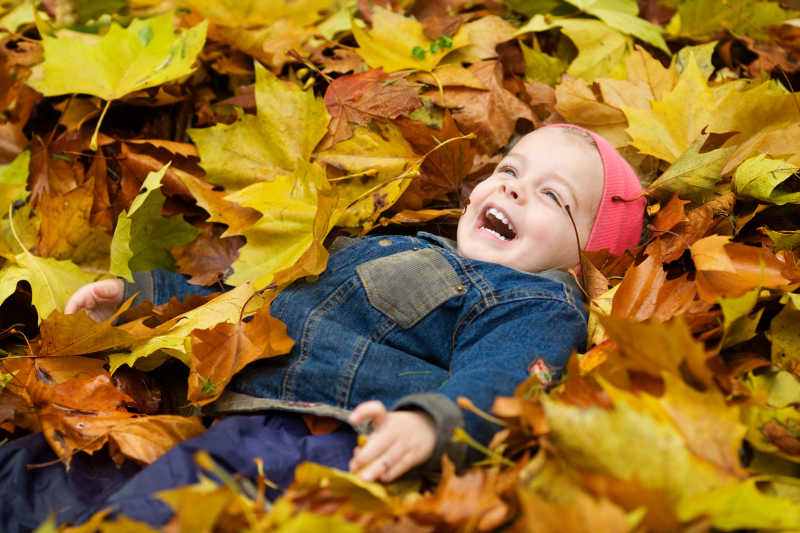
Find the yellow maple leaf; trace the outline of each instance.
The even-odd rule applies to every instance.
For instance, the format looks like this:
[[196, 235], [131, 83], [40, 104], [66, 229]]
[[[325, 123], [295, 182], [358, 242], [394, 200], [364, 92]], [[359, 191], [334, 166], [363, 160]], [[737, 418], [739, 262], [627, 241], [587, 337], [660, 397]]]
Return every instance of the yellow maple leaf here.
[[643, 153], [653, 155], [670, 163], [675, 162], [709, 123], [714, 110], [714, 98], [695, 61], [690, 61], [673, 90], [665, 94], [662, 99], [651, 102], [651, 109], [645, 110], [627, 106], [622, 107], [629, 124], [627, 132], [632, 139], [631, 144]]

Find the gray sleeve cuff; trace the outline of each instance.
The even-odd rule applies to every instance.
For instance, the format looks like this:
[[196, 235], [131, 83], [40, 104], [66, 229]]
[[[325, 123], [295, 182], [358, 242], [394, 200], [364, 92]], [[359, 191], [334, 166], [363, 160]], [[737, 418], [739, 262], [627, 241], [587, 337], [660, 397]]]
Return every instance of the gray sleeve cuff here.
[[123, 279], [124, 286], [123, 291], [123, 297], [122, 301], [125, 302], [136, 293], [136, 297], [132, 303], [131, 308], [135, 307], [145, 301], [153, 301], [154, 297], [154, 281], [152, 273], [148, 271], [132, 272], [133, 282], [131, 283]]
[[436, 442], [434, 450], [430, 458], [418, 467], [421, 471], [438, 471], [441, 467], [441, 456], [446, 453], [458, 471], [467, 465], [467, 444], [455, 442], [451, 439], [456, 428], [464, 428], [464, 418], [459, 407], [454, 402], [444, 395], [435, 393], [420, 393], [405, 396], [392, 406], [392, 410], [421, 410], [427, 414], [433, 419], [436, 431]]

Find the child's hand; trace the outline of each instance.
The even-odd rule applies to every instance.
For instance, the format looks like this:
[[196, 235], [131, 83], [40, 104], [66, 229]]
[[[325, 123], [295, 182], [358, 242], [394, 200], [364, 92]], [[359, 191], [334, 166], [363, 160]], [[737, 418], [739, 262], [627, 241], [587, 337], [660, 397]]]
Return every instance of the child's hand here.
[[427, 460], [431, 455], [435, 446], [436, 436], [434, 423], [428, 415], [417, 411], [388, 411], [380, 401], [374, 400], [362, 403], [355, 408], [348, 419], [354, 425], [370, 418], [375, 429], [364, 445], [356, 448], [349, 465], [351, 471], [362, 469], [359, 476], [366, 481], [380, 480], [386, 482], [392, 481], [413, 467]]
[[114, 314], [121, 304], [124, 288], [122, 280], [116, 279], [107, 279], [85, 285], [76, 291], [70, 298], [65, 307], [65, 314], [72, 314], [84, 309], [88, 316], [94, 320], [100, 322], [108, 320]]

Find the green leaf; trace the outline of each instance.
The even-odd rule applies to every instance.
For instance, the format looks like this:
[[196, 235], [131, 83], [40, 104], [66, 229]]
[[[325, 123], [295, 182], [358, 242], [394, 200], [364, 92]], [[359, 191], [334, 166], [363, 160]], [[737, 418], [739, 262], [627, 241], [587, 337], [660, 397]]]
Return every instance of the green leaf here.
[[261, 181], [272, 180], [307, 165], [314, 149], [325, 134], [330, 117], [322, 99], [314, 97], [313, 91], [303, 91], [296, 85], [285, 82], [257, 63], [255, 90], [257, 116], [241, 115], [232, 125], [218, 124], [209, 128], [187, 130], [196, 145], [201, 159], [201, 165], [207, 173], [206, 180], [214, 184], [221, 185], [232, 192]]
[[[32, 77], [29, 81], [30, 85], [46, 96], [79, 93], [91, 94], [107, 100], [117, 99], [134, 91], [163, 84], [189, 74], [196, 57], [204, 44], [207, 25], [205, 21], [188, 30], [183, 30], [176, 36], [173, 31], [171, 12], [146, 20], [136, 19], [125, 29], [115, 22], [102, 38], [94, 39], [84, 34], [71, 33], [64, 30], [56, 37], [45, 35], [42, 42], [45, 59], [38, 77]], [[79, 67], [75, 63], [76, 58], [80, 58]]]
[[603, 22], [590, 19], [553, 18], [536, 15], [516, 32], [513, 36], [520, 36], [530, 32], [542, 32], [560, 26], [562, 33], [570, 39], [578, 50], [578, 54], [568, 67], [567, 74], [573, 77], [580, 77], [591, 82], [596, 78], [600, 77], [623, 78], [625, 72], [624, 59], [632, 46], [631, 40]]
[[[538, 81], [554, 87], [560, 80], [562, 75], [568, 66], [558, 58], [527, 46], [521, 40], [519, 44], [521, 48], [526, 65], [525, 78], [530, 81]], [[534, 43], [539, 42], [534, 39]]]
[[783, 160], [770, 158], [764, 154], [760, 154], [741, 163], [734, 173], [733, 180], [733, 188], [738, 195], [749, 197], [765, 202], [781, 205], [788, 203], [800, 203], [800, 192], [781, 192], [778, 188], [781, 184], [795, 174], [800, 168]]
[[723, 312], [723, 336], [721, 345], [723, 349], [753, 338], [756, 334], [756, 328], [763, 312], [762, 308], [753, 316], [749, 316], [758, 301], [760, 288], [754, 288], [738, 298], [721, 298], [719, 303]]
[[631, 35], [660, 49], [669, 54], [670, 52], [661, 34], [661, 28], [637, 16], [639, 11], [637, 3], [632, 0], [566, 0], [571, 4], [587, 13], [595, 16], [610, 26], [626, 34]]
[[708, 138], [708, 133], [696, 139], [660, 177], [651, 184], [648, 190], [655, 191], [660, 198], [666, 199], [673, 193], [677, 192], [680, 196], [699, 204], [705, 203], [717, 196], [716, 187], [721, 178], [721, 173], [733, 151], [734, 147], [720, 148], [703, 153], [699, 153]]
[[111, 244], [110, 261], [110, 271], [132, 282], [132, 271], [143, 271], [157, 269], [174, 270], [175, 263], [167, 248], [188, 244], [195, 239], [200, 231], [183, 220], [181, 214], [163, 218], [161, 213], [165, 198], [159, 189], [167, 166], [163, 166], [158, 172], [150, 172], [142, 185], [142, 190], [134, 199], [129, 209], [120, 214]]
[[800, 246], [800, 230], [788, 231], [773, 231], [767, 228], [762, 229], [766, 234], [774, 243], [776, 251], [785, 250], [792, 250]]

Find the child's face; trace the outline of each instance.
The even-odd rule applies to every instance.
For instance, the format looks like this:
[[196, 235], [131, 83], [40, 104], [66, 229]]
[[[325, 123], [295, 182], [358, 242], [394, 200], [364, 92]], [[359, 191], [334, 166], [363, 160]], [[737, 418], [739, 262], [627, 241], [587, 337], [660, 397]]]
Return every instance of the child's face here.
[[579, 265], [579, 251], [571, 221], [565, 209], [568, 204], [574, 219], [582, 249], [587, 243], [601, 199], [604, 182], [602, 162], [596, 148], [586, 139], [560, 128], [548, 128], [533, 132], [522, 138], [496, 168], [492, 175], [475, 187], [470, 196], [470, 201], [458, 225], [457, 240], [459, 253], [470, 258], [500, 264], [522, 271], [539, 272], [551, 269], [567, 270]]

